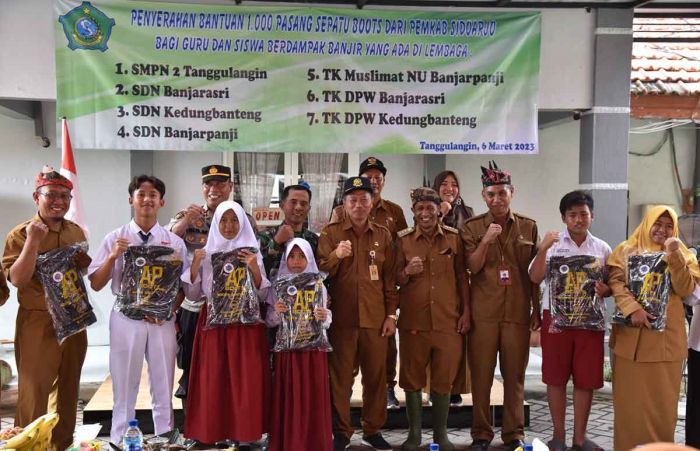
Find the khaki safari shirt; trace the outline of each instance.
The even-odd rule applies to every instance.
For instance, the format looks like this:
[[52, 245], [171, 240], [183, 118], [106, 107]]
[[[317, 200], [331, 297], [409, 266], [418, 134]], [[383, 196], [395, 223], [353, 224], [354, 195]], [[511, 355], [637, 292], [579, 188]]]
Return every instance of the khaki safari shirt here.
[[[40, 254], [86, 240], [83, 230], [75, 223], [64, 219], [59, 231], [50, 230], [39, 245], [38, 252]], [[6, 277], [10, 282], [10, 268], [16, 262], [20, 255], [27, 238], [26, 227], [31, 221], [44, 222], [37, 213], [33, 218], [18, 225], [7, 234], [2, 261], [2, 268]], [[35, 272], [29, 283], [18, 289], [17, 296], [20, 307], [27, 310], [47, 310], [43, 286]]]
[[[317, 254], [317, 262], [320, 270], [328, 273], [330, 305], [334, 320], [333, 327], [342, 328], [381, 328], [387, 315], [395, 315], [398, 302], [395, 277], [395, 253], [392, 247], [392, 238], [390, 232], [385, 228], [369, 221], [366, 229], [359, 238], [354, 233], [349, 218], [345, 218], [342, 222], [327, 225], [321, 232]], [[339, 243], [348, 239], [352, 244], [352, 255], [341, 259], [336, 256], [335, 250]], [[378, 280], [371, 280], [370, 269], [372, 262], [378, 267]], [[375, 255], [372, 259], [371, 252]]]
[[[464, 303], [469, 301], [469, 285], [466, 259], [462, 241], [457, 230], [448, 226], [438, 225], [431, 242], [416, 226], [400, 231], [397, 246], [397, 280], [400, 286], [399, 295], [399, 305], [401, 312], [398, 323], [399, 330], [410, 330], [425, 331], [438, 330], [445, 333], [458, 334], [457, 325]], [[400, 280], [399, 273], [413, 257], [419, 257], [423, 262], [423, 272], [413, 275], [407, 275], [406, 280]]]
[[[510, 322], [520, 324], [530, 324], [532, 284], [528, 272], [529, 263], [535, 257], [539, 243], [536, 221], [511, 211], [502, 232], [496, 241], [489, 245], [484, 265], [479, 272], [471, 274], [471, 316], [476, 321]], [[469, 219], [465, 224], [461, 232], [468, 255], [474, 252], [485, 235], [490, 224], [494, 223], [493, 215], [489, 212]], [[504, 266], [510, 272], [510, 285], [500, 284], [499, 273]]]

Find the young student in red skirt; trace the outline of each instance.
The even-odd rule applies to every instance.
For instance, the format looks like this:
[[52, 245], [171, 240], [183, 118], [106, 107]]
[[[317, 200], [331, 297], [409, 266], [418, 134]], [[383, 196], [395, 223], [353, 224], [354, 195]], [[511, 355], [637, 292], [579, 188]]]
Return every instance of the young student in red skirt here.
[[[276, 352], [275, 361], [269, 447], [269, 451], [330, 451], [332, 447], [332, 433], [329, 380], [326, 351], [320, 349]], [[307, 272], [312, 273], [319, 273], [310, 244], [305, 239], [295, 238], [287, 243], [276, 277]], [[272, 325], [280, 323], [280, 314], [287, 311], [287, 306], [275, 296], [274, 289], [269, 292], [270, 302], [274, 302], [274, 309], [268, 318], [268, 324]], [[324, 286], [322, 307], [318, 307], [313, 311], [315, 319], [321, 322], [326, 330], [331, 324], [331, 313], [327, 306], [327, 294]]]
[[[248, 325], [234, 324], [205, 330], [208, 305], [204, 303], [199, 318], [194, 342], [186, 408], [185, 436], [199, 442], [209, 444], [227, 440], [243, 443], [258, 441], [268, 428], [271, 382], [269, 363], [269, 346], [265, 323]], [[220, 204], [215, 211], [205, 248], [195, 251], [190, 270], [183, 273], [183, 280], [189, 280], [209, 298], [212, 294], [213, 272], [211, 257], [213, 253], [230, 251], [243, 247], [258, 247], [257, 238], [242, 207], [234, 201], [227, 201]], [[266, 277], [260, 252], [252, 253], [243, 249], [239, 254], [239, 259], [246, 262], [251, 274], [259, 299], [266, 300], [269, 283]], [[186, 293], [194, 299], [198, 298], [197, 293]]]

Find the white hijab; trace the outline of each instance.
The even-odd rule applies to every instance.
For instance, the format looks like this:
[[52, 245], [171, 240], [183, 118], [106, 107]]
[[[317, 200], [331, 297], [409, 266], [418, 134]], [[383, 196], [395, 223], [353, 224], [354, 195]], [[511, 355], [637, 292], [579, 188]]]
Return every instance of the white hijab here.
[[[258, 248], [258, 242], [254, 231], [242, 207], [237, 203], [233, 201], [224, 201], [216, 208], [209, 232], [207, 241], [204, 248], [209, 256], [217, 252], [226, 252], [243, 247], [251, 247]], [[229, 210], [233, 210], [237, 217], [239, 225], [239, 233], [232, 239], [226, 239], [220, 232], [219, 227], [222, 217]]]
[[[203, 273], [202, 288], [206, 297], [211, 297], [211, 293], [213, 278], [211, 260], [212, 254], [219, 252], [228, 252], [241, 247], [247, 247], [260, 248], [255, 233], [242, 207], [237, 203], [233, 201], [224, 201], [216, 208], [209, 232], [207, 242], [204, 248], [207, 255], [203, 265]], [[237, 217], [239, 224], [239, 232], [233, 239], [229, 240], [222, 235], [219, 229], [221, 219], [227, 210], [233, 210]], [[256, 260], [261, 272], [262, 278], [261, 284], [257, 291], [259, 296], [264, 300], [267, 293], [267, 288], [270, 284], [266, 276], [262, 258], [260, 251], [256, 252]]]
[[291, 274], [287, 266], [287, 259], [292, 249], [297, 245], [305, 255], [307, 262], [306, 269], [302, 272], [315, 273], [319, 272], [314, 256], [314, 254], [309, 243], [305, 239], [299, 238], [294, 238], [287, 243], [284, 254], [281, 261], [277, 275], [279, 277]]

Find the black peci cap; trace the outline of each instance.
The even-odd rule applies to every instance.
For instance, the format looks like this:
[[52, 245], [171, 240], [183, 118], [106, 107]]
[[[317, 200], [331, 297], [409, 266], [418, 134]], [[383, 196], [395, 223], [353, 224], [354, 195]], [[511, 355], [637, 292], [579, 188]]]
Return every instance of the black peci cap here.
[[346, 195], [358, 190], [363, 190], [368, 192], [371, 194], [373, 193], [373, 189], [369, 180], [369, 179], [362, 177], [350, 177], [345, 181], [343, 189], [343, 195]]

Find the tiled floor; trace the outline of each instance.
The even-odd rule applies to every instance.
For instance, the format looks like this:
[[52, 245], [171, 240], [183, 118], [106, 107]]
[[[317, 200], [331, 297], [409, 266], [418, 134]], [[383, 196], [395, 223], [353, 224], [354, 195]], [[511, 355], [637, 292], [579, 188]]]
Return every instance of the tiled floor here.
[[[530, 427], [526, 429], [527, 442], [539, 437], [544, 443], [551, 437], [552, 427], [548, 410], [544, 388], [535, 378], [528, 378], [526, 385], [526, 398], [530, 405]], [[604, 390], [594, 396], [594, 402], [589, 422], [589, 438], [597, 443], [607, 450], [612, 450], [613, 436], [613, 423], [612, 400], [608, 390]], [[0, 415], [3, 428], [11, 426], [14, 412], [13, 393], [3, 394], [3, 400], [0, 406]], [[468, 429], [451, 429], [449, 433], [452, 440], [459, 450], [465, 450], [471, 441]], [[407, 430], [385, 430], [382, 434], [397, 450], [406, 437]], [[681, 444], [684, 440], [684, 422], [681, 418], [677, 424], [676, 435], [676, 442]], [[366, 450], [369, 449], [360, 445], [360, 435], [356, 434], [352, 440], [350, 450]], [[426, 450], [431, 436], [431, 430], [423, 430], [423, 438]], [[85, 400], [81, 400], [78, 410], [78, 424], [82, 424], [82, 409]], [[499, 436], [500, 430], [497, 429], [493, 446], [497, 447], [501, 443]], [[569, 408], [567, 426], [568, 431], [572, 428], [571, 408]], [[88, 388], [83, 393], [91, 393]], [[106, 430], [101, 433], [106, 434]]]

